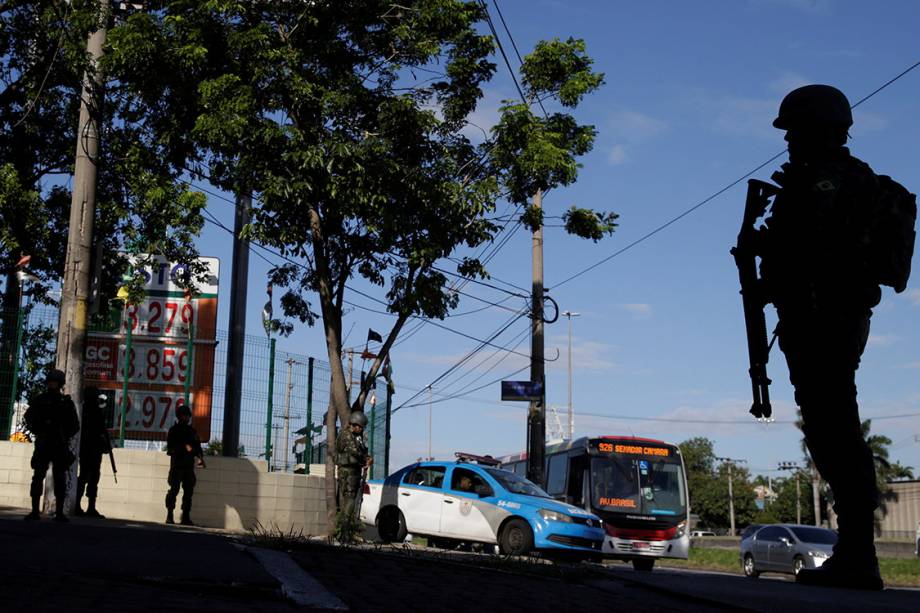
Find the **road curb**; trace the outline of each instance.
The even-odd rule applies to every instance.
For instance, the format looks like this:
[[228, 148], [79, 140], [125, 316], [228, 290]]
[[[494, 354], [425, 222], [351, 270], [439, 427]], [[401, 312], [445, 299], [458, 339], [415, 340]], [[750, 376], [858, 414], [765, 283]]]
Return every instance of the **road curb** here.
[[279, 551], [252, 547], [247, 547], [247, 552], [255, 558], [262, 566], [270, 574], [281, 584], [281, 591], [285, 598], [300, 606], [307, 606], [317, 609], [345, 611], [349, 610], [345, 604], [293, 561], [287, 553]]

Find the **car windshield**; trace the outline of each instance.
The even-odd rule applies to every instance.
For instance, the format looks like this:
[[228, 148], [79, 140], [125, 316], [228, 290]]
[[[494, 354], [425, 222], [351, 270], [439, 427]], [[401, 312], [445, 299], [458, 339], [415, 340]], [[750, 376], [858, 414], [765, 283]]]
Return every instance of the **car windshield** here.
[[551, 497], [538, 486], [525, 478], [506, 470], [487, 468], [486, 472], [495, 479], [506, 489], [510, 492], [517, 494], [547, 498]]
[[686, 497], [683, 472], [680, 463], [633, 456], [615, 455], [606, 457], [592, 457], [591, 464], [592, 502], [595, 507], [614, 512], [645, 513], [655, 515], [681, 515], [686, 512]]
[[817, 528], [801, 527], [794, 527], [790, 529], [798, 540], [806, 543], [828, 545], [835, 545], [838, 539], [836, 532], [829, 530]]

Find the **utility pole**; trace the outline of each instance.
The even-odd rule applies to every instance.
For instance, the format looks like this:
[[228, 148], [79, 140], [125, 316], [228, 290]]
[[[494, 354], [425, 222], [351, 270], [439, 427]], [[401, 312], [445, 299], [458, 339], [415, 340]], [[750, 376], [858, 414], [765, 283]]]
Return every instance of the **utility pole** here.
[[820, 475], [818, 472], [816, 467], [812, 466], [812, 489], [815, 526], [821, 526], [820, 495]]
[[569, 311], [563, 311], [562, 315], [568, 318], [568, 440], [574, 440], [574, 421], [573, 398], [573, 373], [572, 350], [572, 318], [580, 315], [580, 313]]
[[[791, 470], [795, 471], [794, 474], [796, 486], [796, 504], [797, 524], [801, 524], [801, 498], [800, 481], [799, 479], [801, 468], [796, 462], [780, 462], [778, 466], [779, 470]], [[820, 511], [816, 511], [817, 514]]]
[[237, 197], [235, 212], [233, 254], [230, 307], [230, 332], [226, 365], [223, 437], [223, 455], [229, 457], [237, 457], [239, 453], [240, 415], [245, 338], [246, 305], [248, 284], [249, 241], [241, 236], [245, 227], [249, 223], [252, 198], [245, 189], [241, 189]]
[[428, 389], [428, 401], [428, 456], [427, 461], [433, 461], [432, 446], [432, 399], [433, 391], [431, 386], [429, 384]]
[[730, 522], [730, 536], [735, 536], [736, 532], [735, 523], [735, 515], [733, 499], [733, 477], [732, 470], [735, 463], [746, 463], [746, 460], [723, 457], [718, 457], [715, 459], [727, 465], [728, 475], [728, 490], [729, 500]]
[[287, 472], [289, 465], [289, 435], [290, 409], [291, 395], [293, 386], [292, 375], [292, 366], [300, 363], [292, 358], [285, 360], [288, 367], [285, 405], [284, 426], [284, 444], [283, 448], [284, 466], [284, 471]]
[[[76, 149], [76, 154], [65, 266], [62, 284], [56, 359], [56, 367], [65, 373], [67, 389], [77, 409], [78, 415], [82, 415], [83, 371], [87, 321], [87, 306], [91, 285], [91, 255], [96, 197], [101, 111], [103, 100], [104, 78], [99, 66], [106, 38], [109, 15], [109, 0], [97, 0], [97, 27], [89, 34], [86, 47], [90, 67], [83, 77]], [[74, 501], [77, 465], [73, 463], [70, 469], [65, 507], [71, 509]], [[79, 450], [79, 432], [70, 442], [74, 451]]]
[[[527, 478], [540, 486], [544, 486], [545, 428], [544, 349], [544, 317], [543, 312], [544, 294], [543, 265], [543, 229], [541, 225], [532, 232], [532, 297], [531, 382], [540, 387], [540, 395], [538, 399], [530, 401], [528, 416]], [[542, 194], [539, 190], [533, 197], [533, 208], [542, 209]]]

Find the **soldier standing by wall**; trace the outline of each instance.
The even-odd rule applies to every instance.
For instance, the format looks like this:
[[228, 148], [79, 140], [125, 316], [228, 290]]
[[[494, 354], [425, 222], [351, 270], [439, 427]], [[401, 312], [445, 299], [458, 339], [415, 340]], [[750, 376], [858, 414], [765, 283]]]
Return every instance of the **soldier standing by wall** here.
[[36, 439], [31, 465], [34, 471], [30, 490], [32, 510], [24, 519], [29, 520], [40, 520], [39, 505], [45, 477], [50, 463], [52, 467], [56, 508], [55, 520], [64, 522], [68, 521], [64, 513], [66, 489], [67, 471], [75, 458], [69, 447], [70, 439], [80, 430], [79, 421], [74, 403], [69, 396], [61, 392], [66, 379], [63, 372], [55, 369], [48, 372], [46, 379], [47, 390], [32, 399], [24, 416], [25, 423], [28, 430], [33, 433]]
[[[901, 250], [878, 256], [879, 251], [899, 246], [873, 235], [882, 202], [895, 202], [895, 210], [916, 212], [913, 196], [888, 178], [876, 176], [867, 164], [851, 156], [845, 145], [852, 122], [851, 106], [842, 92], [827, 85], [811, 85], [791, 91], [783, 100], [774, 126], [786, 131], [790, 161], [773, 178], [781, 187], [760, 235], [761, 270], [766, 301], [775, 304], [779, 318], [777, 333], [781, 350], [785, 354], [796, 401], [801, 410], [805, 440], [814, 463], [833, 491], [840, 535], [833, 554], [819, 570], [804, 570], [796, 577], [800, 583], [864, 589], [883, 589], [874, 546], [874, 513], [879, 501], [873, 456], [861, 432], [855, 375], [868, 339], [871, 310], [881, 301], [880, 281], [902, 291], [906, 285], [913, 245], [913, 221], [894, 228], [895, 235], [902, 237]], [[896, 282], [887, 281], [881, 260], [893, 265]]]
[[351, 540], [357, 528], [358, 518], [353, 517], [357, 497], [362, 495], [360, 488], [362, 471], [373, 464], [373, 459], [369, 454], [364, 439], [364, 429], [368, 421], [364, 413], [359, 410], [351, 413], [348, 427], [342, 429], [336, 440], [337, 492], [337, 500], [339, 511], [336, 531], [341, 540]]
[[[80, 441], [78, 486], [76, 506], [73, 515], [101, 519], [105, 518], [95, 509], [103, 454], [112, 454], [112, 448], [104, 417], [103, 411], [107, 404], [103, 395], [100, 399], [99, 389], [95, 387], [86, 387], [83, 396], [82, 433]], [[81, 508], [81, 501], [85, 492], [88, 499], [86, 512]]]
[[205, 468], [202, 448], [196, 430], [190, 425], [191, 411], [188, 406], [181, 405], [176, 410], [178, 422], [169, 429], [167, 437], [167, 452], [170, 457], [170, 468], [168, 476], [169, 489], [165, 501], [167, 512], [166, 524], [174, 524], [174, 511], [180, 486], [183, 490], [181, 525], [194, 525], [190, 516], [194, 488], [196, 483], [195, 466]]

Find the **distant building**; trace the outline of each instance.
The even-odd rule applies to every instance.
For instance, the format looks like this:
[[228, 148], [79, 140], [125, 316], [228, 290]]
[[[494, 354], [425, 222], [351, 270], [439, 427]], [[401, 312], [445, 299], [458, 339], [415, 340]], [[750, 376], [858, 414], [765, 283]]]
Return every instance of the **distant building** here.
[[909, 481], [894, 481], [887, 484], [896, 495], [896, 499], [887, 501], [887, 513], [880, 523], [880, 537], [912, 540], [916, 538], [918, 524], [920, 524], [920, 480], [913, 480]]

